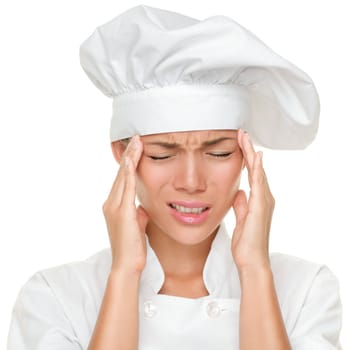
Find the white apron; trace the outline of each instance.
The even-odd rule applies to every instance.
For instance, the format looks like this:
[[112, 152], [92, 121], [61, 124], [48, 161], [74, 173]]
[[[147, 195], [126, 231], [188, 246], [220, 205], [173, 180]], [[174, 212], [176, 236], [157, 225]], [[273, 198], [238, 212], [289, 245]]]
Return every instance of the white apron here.
[[[141, 278], [139, 298], [139, 350], [239, 350], [239, 329], [240, 283], [231, 252], [231, 238], [222, 224], [212, 244], [203, 272], [203, 280], [210, 295], [195, 299], [158, 294], [164, 281], [164, 272], [147, 238], [147, 262]], [[8, 350], [78, 350], [87, 349], [98, 314], [111, 264], [110, 249], [105, 249], [84, 261], [71, 263], [37, 272], [21, 289], [14, 307], [8, 338]], [[281, 254], [271, 254], [270, 258], [276, 290], [286, 328], [293, 350], [329, 350], [342, 349], [338, 343], [342, 314], [338, 280], [326, 266], [316, 264], [297, 258]]]

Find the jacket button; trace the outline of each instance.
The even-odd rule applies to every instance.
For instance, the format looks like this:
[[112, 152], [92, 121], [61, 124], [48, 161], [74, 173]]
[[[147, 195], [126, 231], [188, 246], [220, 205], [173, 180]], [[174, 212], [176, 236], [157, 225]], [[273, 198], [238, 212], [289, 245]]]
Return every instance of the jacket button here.
[[209, 302], [207, 306], [207, 312], [210, 318], [216, 318], [220, 316], [221, 311], [219, 306], [217, 302]]
[[156, 313], [156, 306], [150, 301], [145, 301], [144, 304], [144, 312], [147, 317], [150, 318], [154, 317]]

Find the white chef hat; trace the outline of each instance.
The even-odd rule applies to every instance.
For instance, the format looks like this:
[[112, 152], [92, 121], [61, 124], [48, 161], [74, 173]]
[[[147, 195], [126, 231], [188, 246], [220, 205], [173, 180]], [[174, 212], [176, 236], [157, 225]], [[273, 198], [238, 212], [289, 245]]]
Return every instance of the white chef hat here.
[[178, 13], [139, 4], [99, 27], [80, 46], [80, 61], [84, 70], [93, 83], [107, 96], [113, 98], [113, 110], [110, 132], [111, 141], [127, 138], [136, 134], [145, 135], [167, 132], [242, 128], [247, 131], [255, 144], [274, 149], [302, 149], [312, 142], [317, 132], [320, 108], [318, 95], [312, 80], [306, 73], [276, 53], [252, 33], [230, 18], [223, 16], [214, 16], [201, 21]]

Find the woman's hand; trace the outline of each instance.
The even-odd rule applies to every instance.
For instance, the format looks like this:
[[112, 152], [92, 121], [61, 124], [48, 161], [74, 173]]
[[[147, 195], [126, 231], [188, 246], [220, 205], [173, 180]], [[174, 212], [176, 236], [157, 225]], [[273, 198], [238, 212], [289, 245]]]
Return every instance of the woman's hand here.
[[255, 152], [248, 135], [241, 130], [238, 130], [238, 142], [243, 154], [244, 159], [248, 172], [249, 184], [251, 189], [248, 201], [244, 191], [239, 190], [234, 198], [233, 207], [236, 218], [236, 225], [232, 239], [232, 252], [234, 260], [239, 271], [246, 269], [260, 267], [270, 267], [269, 262], [269, 234], [275, 201], [270, 191], [267, 179], [262, 164], [262, 152]]
[[146, 263], [146, 249], [145, 230], [148, 220], [148, 216], [143, 208], [140, 206], [136, 209], [135, 203], [136, 189], [136, 169], [142, 153], [143, 147], [140, 138], [136, 135], [131, 140], [123, 154], [118, 173], [108, 197], [103, 206], [103, 211], [108, 229], [112, 255], [112, 271], [117, 270], [129, 273], [134, 273], [141, 274]]

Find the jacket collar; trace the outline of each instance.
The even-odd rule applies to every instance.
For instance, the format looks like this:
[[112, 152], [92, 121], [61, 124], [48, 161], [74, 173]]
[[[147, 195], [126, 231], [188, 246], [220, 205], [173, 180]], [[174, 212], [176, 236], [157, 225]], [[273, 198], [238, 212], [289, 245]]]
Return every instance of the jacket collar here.
[[[216, 235], [212, 243], [203, 271], [203, 279], [206, 287], [210, 295], [215, 295], [227, 281], [229, 275], [235, 270], [231, 250], [231, 239], [228, 234], [224, 223], [222, 222]], [[164, 272], [159, 260], [149, 242], [148, 237], [146, 233], [146, 238], [147, 256], [146, 265], [142, 273], [140, 285], [141, 290], [145, 293], [158, 294], [164, 282], [165, 277]]]

